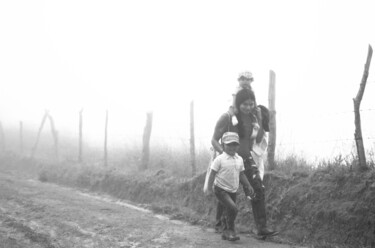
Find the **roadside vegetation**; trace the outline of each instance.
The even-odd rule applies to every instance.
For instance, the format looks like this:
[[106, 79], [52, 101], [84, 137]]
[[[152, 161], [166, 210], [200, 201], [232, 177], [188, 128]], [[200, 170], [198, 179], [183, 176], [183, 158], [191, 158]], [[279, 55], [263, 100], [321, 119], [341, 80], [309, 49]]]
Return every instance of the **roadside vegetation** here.
[[[280, 236], [275, 238], [274, 242], [292, 243], [314, 247], [375, 247], [375, 170], [358, 172], [353, 165], [356, 161], [352, 159], [340, 156], [330, 161], [323, 161], [316, 165], [309, 164], [303, 159], [292, 155], [277, 161], [277, 170], [265, 174], [264, 183], [266, 187], [267, 207], [269, 225], [281, 231]], [[215, 212], [216, 200], [203, 195], [202, 190], [209, 153], [201, 152], [201, 173], [193, 178], [188, 177], [183, 173], [189, 174], [188, 161], [181, 159], [183, 154], [169, 154], [161, 153], [159, 160], [154, 160], [149, 170], [142, 172], [137, 171], [137, 161], [136, 157], [124, 159], [105, 168], [101, 163], [76, 163], [71, 160], [66, 160], [58, 163], [52, 162], [47, 159], [32, 159], [9, 153], [2, 155], [0, 162], [2, 170], [10, 170], [35, 176], [42, 182], [55, 183], [90, 191], [107, 194], [120, 199], [132, 201], [157, 213], [168, 214], [173, 219], [182, 220], [209, 227], [213, 224]], [[240, 211], [237, 219], [239, 232], [254, 233], [255, 228], [251, 212], [251, 206], [240, 191], [239, 201]], [[370, 167], [374, 167], [373, 161], [369, 163]]]
[[[102, 159], [103, 151], [84, 144], [83, 163], [77, 163], [77, 144], [71, 140], [60, 140], [60, 161], [55, 159], [50, 140], [41, 140], [35, 159], [31, 159], [25, 151], [29, 151], [33, 143], [25, 137], [24, 154], [10, 152], [17, 149], [17, 139], [8, 141], [6, 151], [0, 152], [0, 168], [2, 172], [16, 173], [34, 177], [42, 182], [58, 184], [98, 193], [110, 195], [118, 199], [131, 201], [142, 207], [150, 209], [156, 213], [169, 215], [173, 219], [182, 220], [209, 228], [214, 222], [216, 203], [215, 197], [207, 198], [202, 191], [207, 166], [210, 159], [210, 151], [202, 148], [196, 151], [197, 176], [191, 177], [190, 155], [188, 145], [183, 143], [173, 146], [158, 143], [151, 146], [150, 164], [147, 170], [139, 171], [141, 152], [141, 145], [131, 141], [120, 149], [110, 148], [108, 166], [105, 167]], [[276, 170], [266, 172], [264, 180], [269, 225], [281, 233], [271, 241], [304, 245], [311, 247], [375, 247], [375, 185], [374, 152], [368, 152], [367, 160], [370, 169], [360, 172], [356, 167], [357, 160], [353, 155], [347, 156], [342, 155], [325, 161], [308, 162], [303, 158], [292, 154], [276, 159]], [[240, 211], [237, 220], [238, 231], [250, 234], [256, 233], [250, 204], [246, 201], [241, 188], [238, 200]]]

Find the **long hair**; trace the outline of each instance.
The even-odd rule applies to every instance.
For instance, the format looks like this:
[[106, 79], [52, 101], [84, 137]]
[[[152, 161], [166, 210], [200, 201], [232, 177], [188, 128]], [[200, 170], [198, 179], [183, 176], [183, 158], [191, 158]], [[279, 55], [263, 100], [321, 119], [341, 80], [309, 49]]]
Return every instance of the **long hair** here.
[[240, 138], [243, 138], [244, 136], [244, 132], [243, 121], [241, 117], [240, 110], [240, 105], [244, 102], [248, 100], [252, 100], [252, 101], [256, 102], [255, 95], [253, 91], [248, 89], [242, 89], [236, 94], [236, 98], [235, 103], [238, 113], [236, 115], [238, 122], [238, 133]]

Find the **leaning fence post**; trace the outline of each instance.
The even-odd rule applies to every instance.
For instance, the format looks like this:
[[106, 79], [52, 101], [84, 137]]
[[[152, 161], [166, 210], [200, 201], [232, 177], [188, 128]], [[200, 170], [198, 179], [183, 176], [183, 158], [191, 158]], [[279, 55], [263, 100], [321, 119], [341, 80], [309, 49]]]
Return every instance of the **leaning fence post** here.
[[192, 176], [195, 176], [197, 168], [196, 167], [195, 148], [195, 144], [194, 119], [194, 101], [191, 101], [190, 106], [190, 153], [192, 172]]
[[371, 45], [369, 45], [366, 63], [364, 67], [364, 70], [362, 78], [359, 89], [357, 95], [353, 100], [354, 105], [355, 121], [355, 132], [354, 134], [357, 151], [359, 159], [359, 168], [364, 170], [368, 168], [366, 162], [365, 151], [363, 142], [361, 126], [360, 111], [360, 106], [361, 102], [365, 89], [370, 67], [372, 55], [373, 51]]
[[152, 128], [153, 114], [152, 112], [148, 112], [146, 116], [147, 116], [146, 123], [144, 130], [143, 137], [143, 141], [142, 160], [140, 166], [140, 170], [146, 170], [148, 167], [150, 152], [150, 140]]
[[35, 154], [39, 141], [42, 130], [44, 126], [44, 124], [48, 116], [48, 112], [50, 111], [46, 110], [44, 115], [40, 126], [38, 132], [35, 144], [34, 145], [31, 152], [31, 157], [34, 158]]
[[270, 69], [269, 93], [268, 97], [269, 103], [269, 127], [270, 127], [268, 145], [268, 160], [269, 170], [273, 170], [276, 168], [275, 159], [276, 137], [276, 119], [275, 98], [275, 94], [276, 96], [275, 87], [275, 72], [271, 70]]
[[50, 122], [52, 137], [53, 135], [54, 145], [55, 157], [57, 161], [59, 158], [59, 153], [58, 136], [58, 131], [56, 130], [54, 121], [51, 115], [49, 114], [48, 113], [48, 118]]

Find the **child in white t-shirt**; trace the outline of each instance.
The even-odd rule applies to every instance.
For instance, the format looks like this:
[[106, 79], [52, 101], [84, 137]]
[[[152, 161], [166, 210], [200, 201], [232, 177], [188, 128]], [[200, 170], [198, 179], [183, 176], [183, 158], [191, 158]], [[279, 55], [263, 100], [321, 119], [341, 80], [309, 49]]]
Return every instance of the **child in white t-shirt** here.
[[245, 170], [243, 160], [237, 153], [239, 146], [239, 137], [237, 133], [233, 132], [227, 132], [223, 134], [222, 141], [224, 148], [224, 152], [215, 158], [211, 166], [211, 170], [208, 182], [207, 194], [212, 194], [212, 185], [214, 185], [214, 193], [217, 198], [224, 207], [224, 227], [222, 237], [225, 240], [234, 241], [239, 239], [235, 231], [235, 224], [234, 224], [238, 211], [236, 204], [236, 193], [239, 186], [239, 181], [242, 184], [246, 195], [250, 200], [253, 190], [244, 173]]
[[264, 162], [266, 158], [266, 153], [268, 146], [268, 136], [267, 132], [271, 131], [270, 130], [269, 125], [269, 111], [266, 107], [262, 105], [258, 105], [258, 107], [261, 111], [261, 117], [263, 133], [260, 140], [254, 142], [253, 144], [251, 153], [254, 160], [259, 170], [260, 176], [263, 181], [263, 179], [265, 170], [264, 167]]

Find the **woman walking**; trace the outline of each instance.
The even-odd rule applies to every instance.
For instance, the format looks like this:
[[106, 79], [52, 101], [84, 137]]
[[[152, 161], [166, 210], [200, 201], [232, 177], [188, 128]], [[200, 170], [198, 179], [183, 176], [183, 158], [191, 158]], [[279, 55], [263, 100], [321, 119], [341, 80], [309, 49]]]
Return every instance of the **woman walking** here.
[[[259, 236], [273, 236], [278, 234], [278, 232], [268, 229], [267, 225], [264, 188], [262, 185], [262, 181], [257, 167], [251, 155], [252, 146], [258, 133], [263, 133], [256, 117], [252, 113], [256, 107], [255, 95], [250, 89], [241, 89], [236, 95], [235, 103], [238, 111], [236, 115], [238, 121], [237, 125], [233, 125], [230, 114], [226, 113], [222, 115], [216, 124], [214, 133], [211, 142], [215, 150], [219, 153], [223, 153], [223, 147], [220, 141], [225, 132], [237, 132], [239, 136], [239, 142], [238, 155], [242, 157], [245, 169], [245, 174], [252, 187], [254, 190], [255, 194], [252, 200], [252, 207], [254, 219], [256, 224]], [[217, 209], [217, 226], [221, 221], [221, 217], [224, 207], [219, 201]]]

